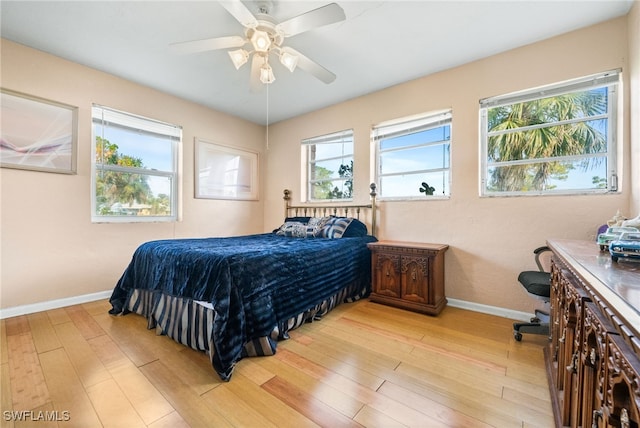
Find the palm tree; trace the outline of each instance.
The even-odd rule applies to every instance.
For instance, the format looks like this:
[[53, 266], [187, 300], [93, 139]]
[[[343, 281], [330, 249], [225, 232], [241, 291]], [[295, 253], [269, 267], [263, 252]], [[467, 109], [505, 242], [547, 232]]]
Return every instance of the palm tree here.
[[[606, 135], [594, 127], [596, 121], [604, 119], [587, 120], [585, 119], [606, 112], [607, 105], [606, 92], [600, 89], [561, 95], [493, 108], [488, 110], [488, 131], [495, 134], [488, 138], [488, 162], [532, 161], [501, 166], [493, 170], [490, 181], [490, 188], [500, 191], [544, 190], [549, 188], [548, 183], [550, 178], [566, 179], [568, 171], [574, 167], [571, 163], [559, 161], [548, 161], [549, 158], [606, 152], [607, 142]], [[590, 157], [581, 162], [580, 166], [585, 170], [598, 164], [602, 158]]]

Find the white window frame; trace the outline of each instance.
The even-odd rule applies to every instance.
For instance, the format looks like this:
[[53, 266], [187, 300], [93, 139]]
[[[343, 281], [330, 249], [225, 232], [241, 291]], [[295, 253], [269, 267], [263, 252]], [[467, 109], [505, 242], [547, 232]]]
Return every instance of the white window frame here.
[[[179, 217], [179, 177], [178, 164], [179, 148], [182, 142], [182, 128], [175, 125], [117, 110], [96, 104], [92, 105], [92, 113], [91, 188], [91, 220], [95, 223], [125, 223], [148, 222], [176, 222]], [[97, 214], [96, 188], [96, 177], [99, 170], [132, 173], [165, 178], [169, 178], [171, 190], [170, 202], [171, 206], [171, 214], [166, 216], [131, 216], [101, 215]], [[105, 135], [96, 135], [94, 124], [100, 122], [145, 133], [149, 133], [166, 137], [171, 141], [172, 170], [162, 170], [122, 166], [105, 164], [96, 162], [96, 137]]]
[[[353, 129], [348, 129], [333, 133], [305, 139], [301, 142], [303, 148], [306, 161], [306, 176], [305, 180], [306, 184], [306, 202], [353, 201], [353, 192], [356, 189], [352, 189], [352, 194], [350, 198], [317, 199], [312, 197], [314, 193], [313, 188], [314, 183], [318, 181], [312, 178], [313, 164], [318, 162], [336, 159], [346, 159], [350, 158], [354, 165], [355, 170], [354, 153], [354, 134]], [[324, 144], [337, 144], [342, 143], [343, 147], [343, 151], [341, 155], [336, 157], [317, 159], [312, 159], [312, 151], [314, 146]], [[345, 181], [347, 180], [339, 177], [331, 178], [331, 182]], [[350, 151], [345, 152], [345, 145], [350, 143]], [[352, 188], [353, 184], [354, 175], [352, 170]]]
[[[594, 194], [618, 191], [617, 138], [618, 121], [620, 116], [618, 112], [618, 95], [621, 70], [618, 69], [596, 74], [554, 84], [480, 100], [480, 136], [481, 140], [480, 177], [480, 196], [534, 196], [558, 194]], [[598, 88], [608, 87], [608, 112], [601, 115], [556, 122], [549, 122], [544, 124], [520, 128], [520, 132], [539, 127], [551, 127], [570, 123], [600, 119], [608, 119], [607, 134], [607, 153], [578, 155], [497, 162], [489, 163], [488, 158], [488, 140], [490, 136], [509, 131], [488, 132], [488, 109], [501, 106], [509, 105]], [[491, 167], [557, 161], [575, 161], [584, 158], [607, 157], [607, 188], [516, 191], [493, 191], [486, 189], [490, 178], [488, 172]]]
[[[452, 109], [445, 109], [383, 122], [373, 126], [371, 132], [371, 142], [374, 147], [375, 159], [375, 175], [374, 179], [378, 187], [378, 199], [390, 201], [399, 200], [449, 199], [451, 194], [451, 147], [453, 139]], [[419, 170], [397, 172], [386, 174], [381, 173], [381, 155], [386, 152], [411, 148], [448, 144], [449, 156], [449, 167], [433, 168], [427, 168]], [[442, 185], [450, 190], [448, 194], [425, 195], [419, 192], [414, 196], [391, 196], [385, 195], [381, 179], [388, 176], [407, 174], [422, 174], [448, 171], [448, 182]], [[449, 140], [444, 140], [419, 144], [407, 147], [382, 150], [380, 146], [381, 141], [388, 138], [402, 136], [437, 128], [449, 125], [450, 129]]]

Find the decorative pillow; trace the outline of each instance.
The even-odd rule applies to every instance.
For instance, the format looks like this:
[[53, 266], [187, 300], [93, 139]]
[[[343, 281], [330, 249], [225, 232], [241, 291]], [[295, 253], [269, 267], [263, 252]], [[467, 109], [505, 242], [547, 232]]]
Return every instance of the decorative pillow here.
[[311, 228], [308, 234], [308, 226], [301, 222], [290, 221], [284, 223], [280, 228], [276, 230], [275, 234], [281, 236], [307, 238], [305, 237], [314, 237], [315, 228]]
[[367, 226], [362, 222], [357, 219], [353, 218], [351, 222], [341, 237], [362, 237], [367, 235]]
[[320, 228], [316, 234], [317, 237], [320, 237], [334, 239], [341, 238], [348, 227], [351, 223], [353, 219], [344, 217], [330, 217], [326, 223]]
[[318, 232], [330, 217], [309, 217], [307, 222], [297, 221], [289, 221], [289, 217], [282, 226], [274, 231], [276, 235], [292, 237], [312, 238], [316, 236]]

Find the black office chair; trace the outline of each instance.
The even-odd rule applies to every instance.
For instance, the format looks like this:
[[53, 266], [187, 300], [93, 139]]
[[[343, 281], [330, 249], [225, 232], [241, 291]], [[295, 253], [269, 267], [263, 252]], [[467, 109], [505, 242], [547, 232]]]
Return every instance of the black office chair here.
[[[549, 247], [543, 246], [534, 250], [535, 257], [535, 261], [538, 267], [539, 271], [524, 271], [519, 274], [518, 280], [527, 291], [531, 295], [548, 303], [550, 299], [550, 273], [545, 271], [541, 259], [541, 255], [547, 251], [551, 251]], [[513, 334], [516, 341], [521, 341], [522, 337], [522, 333], [527, 333], [543, 335], [549, 335], [549, 315], [547, 312], [536, 310], [535, 315], [528, 323], [513, 323], [514, 330]]]

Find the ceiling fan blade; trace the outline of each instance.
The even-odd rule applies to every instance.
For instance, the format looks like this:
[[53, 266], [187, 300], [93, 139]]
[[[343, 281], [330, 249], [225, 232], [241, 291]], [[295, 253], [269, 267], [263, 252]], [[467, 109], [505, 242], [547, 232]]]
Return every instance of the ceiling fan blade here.
[[276, 26], [277, 30], [282, 31], [285, 37], [289, 37], [319, 27], [346, 20], [346, 16], [343, 9], [337, 3], [331, 3], [324, 6], [297, 16], [281, 23]]
[[332, 83], [336, 79], [336, 75], [304, 55], [292, 48], [288, 47], [284, 47], [283, 50], [288, 52], [294, 55], [298, 56], [297, 68], [299, 68], [304, 71], [312, 75], [327, 84]]
[[260, 69], [264, 62], [264, 58], [259, 55], [254, 54], [252, 58], [251, 68], [250, 75], [250, 91], [256, 93], [261, 91], [263, 86], [262, 82], [260, 80]]
[[171, 44], [169, 47], [174, 53], [189, 54], [212, 50], [216, 50], [243, 46], [248, 41], [244, 38], [239, 36], [225, 36], [227, 37], [212, 38]]
[[228, 1], [221, 1], [220, 4], [241, 24], [245, 27], [251, 28], [255, 28], [258, 26], [258, 22], [254, 15], [247, 8], [240, 0], [232, 0]]

